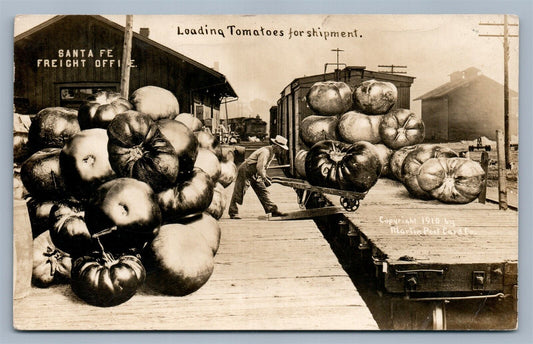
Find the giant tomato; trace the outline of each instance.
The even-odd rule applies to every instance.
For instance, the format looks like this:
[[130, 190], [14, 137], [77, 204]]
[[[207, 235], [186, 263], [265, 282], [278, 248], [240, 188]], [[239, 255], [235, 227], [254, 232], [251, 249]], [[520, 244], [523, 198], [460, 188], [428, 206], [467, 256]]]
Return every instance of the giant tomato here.
[[102, 256], [84, 256], [79, 258], [74, 261], [71, 274], [71, 287], [75, 294], [83, 300], [92, 305], [102, 307], [107, 307], [119, 305], [127, 301], [134, 296], [138, 288], [144, 283], [146, 276], [146, 272], [139, 258], [132, 255], [124, 255], [116, 259], [109, 254], [104, 252]]
[[418, 182], [418, 177], [421, 165], [428, 160], [432, 158], [441, 158], [458, 157], [457, 153], [451, 149], [444, 146], [431, 144], [421, 144], [407, 155], [402, 166], [402, 172], [403, 176], [402, 181], [404, 185], [411, 195], [417, 198], [424, 199], [430, 199], [432, 198], [431, 194], [421, 188]]
[[330, 141], [326, 140], [315, 144], [307, 154], [305, 167], [307, 180], [314, 185], [345, 190], [361, 192], [367, 192], [377, 181], [380, 175], [382, 167], [379, 159], [370, 143], [363, 141], [353, 144], [347, 144], [337, 141]]
[[414, 113], [406, 109], [395, 109], [384, 115], [380, 125], [379, 126], [379, 133], [384, 144], [392, 149], [396, 149], [421, 143], [424, 139], [425, 129], [422, 119], [417, 117]]
[[136, 111], [127, 111], [116, 116], [108, 126], [108, 148], [110, 164], [119, 177], [134, 178], [147, 183], [156, 191], [163, 190], [176, 184], [179, 172], [179, 157], [171, 143], [161, 132], [156, 122], [147, 115]]
[[90, 233], [94, 237], [99, 237], [106, 250], [115, 253], [121, 253], [140, 248], [147, 242], [151, 240], [161, 224], [161, 212], [152, 189], [146, 183], [130, 178], [118, 178], [103, 184], [94, 192], [87, 203], [85, 211], [85, 220]]
[[212, 202], [213, 196], [214, 183], [207, 173], [196, 167], [188, 180], [183, 181], [175, 187], [161, 192], [157, 194], [158, 203], [162, 212], [164, 223], [173, 222], [187, 216], [201, 213], [207, 209]]
[[423, 190], [430, 193], [432, 197], [446, 203], [456, 203], [461, 204], [468, 203], [476, 199], [482, 190], [485, 178], [485, 173], [481, 166], [478, 162], [464, 158], [433, 158], [428, 160], [421, 165], [417, 179], [418, 183]]
[[107, 128], [107, 127], [111, 121], [117, 114], [133, 109], [133, 105], [126, 99], [121, 96], [120, 93], [109, 91], [101, 91], [88, 97], [84, 103], [83, 102], [78, 111], [78, 120], [82, 130], [92, 128]]

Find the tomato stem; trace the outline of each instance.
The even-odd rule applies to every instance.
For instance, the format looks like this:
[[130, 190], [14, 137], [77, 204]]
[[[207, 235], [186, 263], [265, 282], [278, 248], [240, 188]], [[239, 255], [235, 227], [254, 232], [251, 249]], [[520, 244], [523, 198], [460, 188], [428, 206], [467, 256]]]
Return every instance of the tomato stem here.
[[50, 171], [52, 181], [55, 189], [57, 190], [57, 187], [56, 176], [54, 172], [55, 171]]
[[142, 144], [135, 146], [130, 150], [130, 156], [132, 161], [136, 161], [141, 158], [142, 158], [144, 154], [144, 150], [143, 149]]
[[101, 249], [102, 256], [106, 264], [111, 264], [115, 261], [113, 256], [109, 253], [106, 252], [99, 238], [100, 237], [96, 237], [98, 243]]
[[333, 151], [329, 152], [329, 158], [335, 162], [336, 163], [340, 162], [345, 157], [346, 153], [338, 150], [334, 142], [332, 142], [332, 150]]
[[112, 226], [114, 227], [107, 228], [103, 230], [92, 235], [93, 238], [97, 238], [97, 239], [101, 236], [109, 234], [118, 229], [117, 226]]
[[100, 237], [96, 237], [98, 243], [101, 249], [102, 253], [106, 252], [105, 251], [103, 246], [99, 238]]
[[336, 153], [337, 152], [336, 147], [333, 141], [332, 143], [332, 148], [334, 153]]
[[50, 263], [50, 275], [53, 277], [57, 269], [58, 263], [57, 263], [63, 256], [62, 252], [59, 250], [55, 248], [48, 246], [46, 252], [42, 254], [47, 257], [47, 262]]

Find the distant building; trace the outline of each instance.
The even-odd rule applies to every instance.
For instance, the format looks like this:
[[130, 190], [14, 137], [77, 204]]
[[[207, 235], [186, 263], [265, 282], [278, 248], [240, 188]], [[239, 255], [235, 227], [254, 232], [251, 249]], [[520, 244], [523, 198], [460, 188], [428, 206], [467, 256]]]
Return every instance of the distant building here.
[[[124, 27], [99, 15], [59, 15], [15, 37], [14, 42], [15, 81], [14, 86], [15, 108], [18, 113], [35, 113], [45, 107], [60, 106], [78, 108], [87, 96], [100, 90], [120, 91], [121, 64], [124, 35]], [[139, 33], [133, 33], [132, 48], [132, 65], [130, 77], [130, 94], [139, 87], [150, 85], [162, 87], [172, 92], [178, 99], [181, 112], [190, 112], [205, 122], [218, 122], [221, 101], [226, 98], [235, 98], [237, 95], [223, 74], [150, 39], [148, 28], [142, 28]]]
[[[484, 136], [495, 141], [497, 129], [504, 130], [504, 94], [503, 85], [483, 75], [479, 69], [471, 67], [463, 71], [456, 71], [450, 75], [450, 81], [415, 99], [421, 101], [421, 110], [426, 132], [426, 141], [433, 142], [445, 142], [467, 140], [472, 140]], [[517, 137], [518, 133], [518, 93], [510, 90], [510, 135]]]

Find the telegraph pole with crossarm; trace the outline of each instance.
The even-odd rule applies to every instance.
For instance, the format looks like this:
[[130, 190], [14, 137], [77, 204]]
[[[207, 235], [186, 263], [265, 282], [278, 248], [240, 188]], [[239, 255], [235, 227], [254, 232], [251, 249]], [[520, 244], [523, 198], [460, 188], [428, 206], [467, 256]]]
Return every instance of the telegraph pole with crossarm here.
[[518, 37], [518, 35], [513, 34], [509, 34], [509, 26], [514, 26], [518, 27], [518, 24], [512, 24], [508, 23], [508, 19], [507, 15], [504, 15], [504, 23], [479, 23], [479, 25], [488, 26], [503, 26], [503, 35], [499, 34], [480, 34], [479, 37], [503, 37], [504, 61], [504, 134], [505, 156], [505, 165], [508, 170], [511, 166], [510, 165], [510, 142], [509, 119], [509, 73], [508, 69], [509, 55], [509, 37]]
[[346, 67], [346, 64], [344, 63], [340, 63], [339, 60], [339, 53], [345, 51], [343, 50], [338, 48], [330, 50], [336, 52], [337, 57], [336, 62], [337, 63], [325, 63], [324, 68], [324, 74], [325, 76], [328, 65], [336, 65], [335, 74], [335, 80], [338, 81], [339, 81], [340, 73], [340, 67], [341, 65], [345, 67]]
[[330, 50], [333, 51], [337, 52], [336, 53], [337, 58], [336, 61], [337, 68], [336, 68], [338, 71], [340, 63], [339, 62], [339, 53], [345, 51], [338, 48], [335, 49]]

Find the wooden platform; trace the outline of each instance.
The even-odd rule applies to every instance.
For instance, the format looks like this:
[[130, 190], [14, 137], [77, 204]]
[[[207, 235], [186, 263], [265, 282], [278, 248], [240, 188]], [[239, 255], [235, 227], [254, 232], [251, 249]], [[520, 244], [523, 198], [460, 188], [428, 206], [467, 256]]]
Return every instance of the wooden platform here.
[[[507, 203], [509, 208], [513, 210], [518, 210], [519, 199], [518, 194], [518, 190], [514, 189], [509, 189], [507, 195]], [[486, 197], [488, 202], [497, 204], [499, 201], [499, 197], [498, 188], [492, 187], [494, 188], [487, 188], [487, 195]]]
[[[47, 289], [32, 288], [30, 296], [14, 301], [13, 311], [15, 328], [23, 330], [259, 330], [378, 330], [377, 324], [349, 278], [340, 266], [330, 248], [313, 221], [258, 221], [257, 216], [265, 214], [251, 188], [245, 198], [245, 205], [241, 210], [242, 220], [221, 219], [222, 239], [219, 251], [215, 259], [215, 270], [209, 281], [198, 291], [186, 297], [153, 296], [146, 292], [140, 292], [127, 302], [118, 306], [104, 309], [90, 306], [82, 302], [73, 294], [68, 286], [59, 286]], [[272, 185], [271, 190], [273, 197], [283, 211], [298, 210], [294, 190], [278, 185]]]

